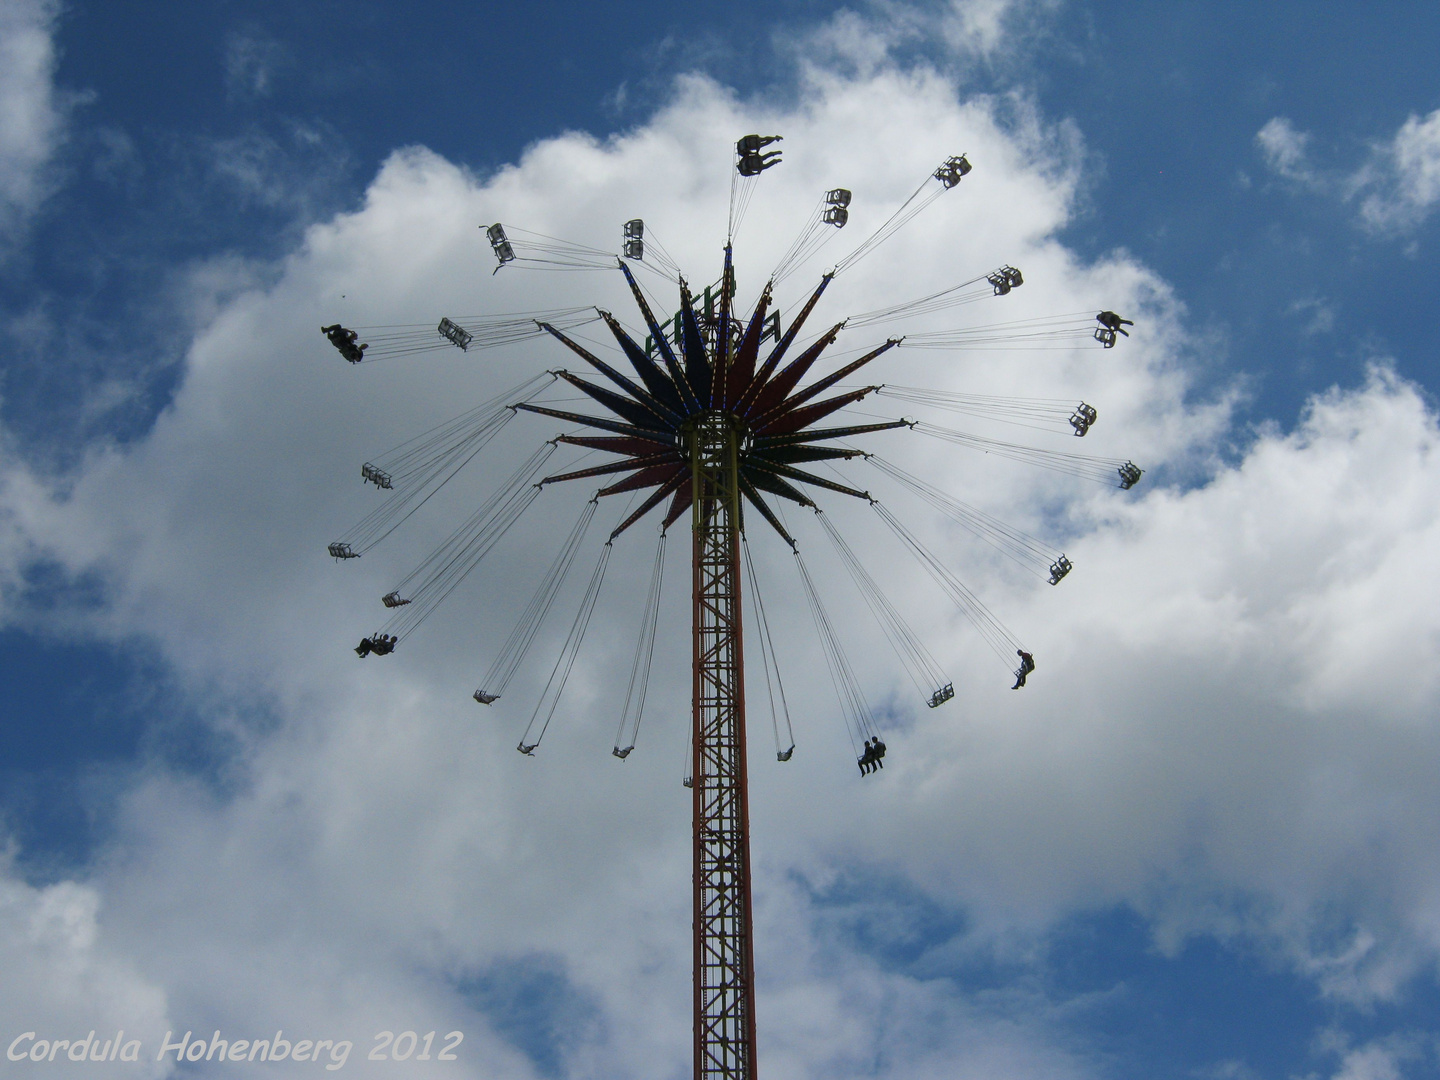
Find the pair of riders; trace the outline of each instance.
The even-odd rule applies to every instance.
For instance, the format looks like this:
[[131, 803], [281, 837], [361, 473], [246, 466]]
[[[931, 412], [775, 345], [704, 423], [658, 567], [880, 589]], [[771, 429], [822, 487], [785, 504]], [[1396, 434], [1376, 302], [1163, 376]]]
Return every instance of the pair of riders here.
[[376, 655], [386, 655], [394, 651], [397, 639], [394, 635], [378, 634], [371, 637], [363, 638], [355, 650], [358, 656], [364, 658], [372, 653]]
[[368, 344], [361, 344], [357, 345], [358, 335], [356, 331], [348, 329], [339, 324], [334, 324], [327, 327], [321, 327], [322, 332], [349, 363], [362, 363], [364, 351], [368, 348]]
[[864, 754], [857, 762], [863, 776], [883, 766], [883, 760], [886, 750], [886, 745], [876, 736], [870, 739], [866, 740]]
[[737, 141], [736, 148], [738, 157], [737, 168], [740, 175], [746, 177], [757, 176], [761, 172], [780, 162], [781, 151], [764, 152], [762, 148], [783, 139], [779, 136], [761, 136], [753, 134], [742, 137]]

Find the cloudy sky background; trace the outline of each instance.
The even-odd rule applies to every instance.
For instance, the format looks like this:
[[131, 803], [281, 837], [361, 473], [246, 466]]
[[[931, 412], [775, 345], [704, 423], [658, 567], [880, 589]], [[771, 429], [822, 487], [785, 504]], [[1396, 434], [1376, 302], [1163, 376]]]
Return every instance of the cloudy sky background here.
[[[0, 6], [0, 678], [0, 969], [0, 1035], [73, 1038], [122, 1027], [145, 1041], [147, 1076], [165, 1030], [354, 1039], [348, 1073], [396, 1075], [362, 1058], [380, 1029], [466, 1032], [452, 1075], [483, 1077], [685, 1076], [689, 1068], [689, 799], [680, 784], [688, 687], [684, 543], [671, 543], [662, 643], [639, 747], [624, 764], [610, 756], [655, 530], [625, 534], [557, 721], [533, 761], [513, 752], [616, 506], [605, 506], [551, 622], [503, 702], [482, 711], [470, 694], [587, 491], [549, 489], [503, 546], [395, 656], [356, 663], [350, 646], [379, 623], [383, 594], [556, 426], [521, 416], [458, 482], [369, 558], [335, 566], [323, 547], [375, 503], [355, 475], [364, 459], [564, 359], [552, 344], [345, 366], [315, 329], [598, 303], [637, 323], [618, 275], [492, 271], [478, 226], [497, 220], [609, 249], [625, 219], [641, 215], [696, 283], [718, 277], [732, 139], [750, 130], [783, 133], [784, 165], [764, 175], [735, 245], [742, 303], [752, 298], [820, 190], [842, 184], [856, 192], [852, 224], [778, 295], [783, 315], [945, 155], [968, 151], [976, 171], [827, 293], [817, 326], [1014, 262], [1026, 286], [933, 326], [1114, 307], [1138, 324], [1117, 350], [886, 354], [882, 379], [955, 391], [1081, 399], [1101, 409], [1086, 441], [1034, 432], [1034, 444], [1136, 460], [1149, 471], [1128, 494], [893, 432], [866, 445], [1066, 550], [1077, 569], [1058, 589], [1021, 573], [858, 465], [846, 469], [928, 539], [1035, 653], [1041, 668], [1024, 692], [861, 507], [823, 502], [957, 682], [956, 701], [924, 710], [814, 524], [787, 513], [888, 733], [885, 773], [859, 781], [787, 551], [759, 522], [750, 530], [797, 726], [795, 759], [777, 764], [757, 683], [751, 693], [761, 1067], [774, 1077], [1205, 1077], [1391, 1080], [1440, 1074], [1440, 855], [1437, 502], [1433, 279], [1440, 182], [1440, 94], [1434, 14], [1365, 18], [1350, 4], [1295, 18], [1217, 4], [1204, 18], [1107, 3], [696, 7], [455, 14], [446, 6], [92, 5], [6, 0]], [[879, 341], [881, 329], [846, 334], [837, 353]]]

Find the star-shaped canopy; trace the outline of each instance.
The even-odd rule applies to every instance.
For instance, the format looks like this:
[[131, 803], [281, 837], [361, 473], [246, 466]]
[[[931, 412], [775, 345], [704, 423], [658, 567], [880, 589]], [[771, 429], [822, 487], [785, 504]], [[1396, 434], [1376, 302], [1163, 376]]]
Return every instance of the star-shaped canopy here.
[[558, 441], [621, 455], [618, 461], [546, 477], [541, 484], [622, 473], [629, 474], [600, 489], [598, 496], [655, 488], [648, 498], [612, 532], [614, 538], [669, 497], [664, 526], [672, 524], [693, 503], [692, 474], [686, 432], [703, 413], [726, 413], [743, 433], [739, 448], [739, 484], [744, 496], [793, 548], [795, 543], [765, 501], [762, 492], [811, 508], [813, 501], [797, 484], [818, 487], [868, 500], [869, 494], [797, 467], [802, 463], [856, 457], [861, 451], [817, 444], [868, 432], [905, 426], [905, 421], [821, 428], [812, 425], [879, 388], [873, 385], [816, 400], [821, 394], [900, 342], [894, 338], [801, 390], [796, 389], [845, 324], [837, 323], [782, 368], [781, 363], [832, 278], [826, 274], [793, 323], [762, 362], [758, 358], [772, 289], [768, 283], [743, 329], [733, 320], [730, 304], [733, 288], [732, 250], [727, 247], [718, 316], [713, 327], [701, 322], [684, 279], [680, 283], [681, 317], [679, 356], [668, 341], [626, 263], [619, 262], [659, 354], [658, 362], [634, 341], [609, 312], [599, 312], [638, 377], [638, 382], [599, 358], [547, 322], [538, 324], [611, 382], [613, 390], [564, 371], [555, 373], [608, 409], [614, 417], [595, 417], [523, 402], [517, 408], [581, 424], [607, 434], [564, 435]]

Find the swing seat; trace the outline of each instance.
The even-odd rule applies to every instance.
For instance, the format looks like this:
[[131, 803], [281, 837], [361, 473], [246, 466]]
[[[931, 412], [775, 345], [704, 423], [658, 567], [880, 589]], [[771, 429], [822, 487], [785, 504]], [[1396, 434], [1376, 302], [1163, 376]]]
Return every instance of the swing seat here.
[[440, 335], [454, 344], [463, 351], [467, 351], [472, 339], [472, 335], [457, 324], [448, 318], [442, 318], [437, 328]]
[[362, 482], [374, 483], [379, 489], [393, 489], [392, 477], [388, 473], [369, 463], [364, 463], [362, 467]]
[[940, 180], [943, 185], [947, 190], [956, 186], [964, 176], [974, 169], [964, 154], [957, 157], [953, 156], [947, 159], [933, 174], [935, 178]]

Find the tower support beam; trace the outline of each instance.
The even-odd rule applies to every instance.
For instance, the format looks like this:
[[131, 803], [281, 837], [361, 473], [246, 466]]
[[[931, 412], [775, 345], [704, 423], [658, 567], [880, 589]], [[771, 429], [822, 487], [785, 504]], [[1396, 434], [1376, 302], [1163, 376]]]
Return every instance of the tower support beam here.
[[740, 592], [740, 493], [738, 464], [742, 431], [732, 412], [716, 410], [698, 414], [690, 431], [693, 502], [693, 823], [695, 1080], [753, 1080], [756, 1074], [753, 956]]

